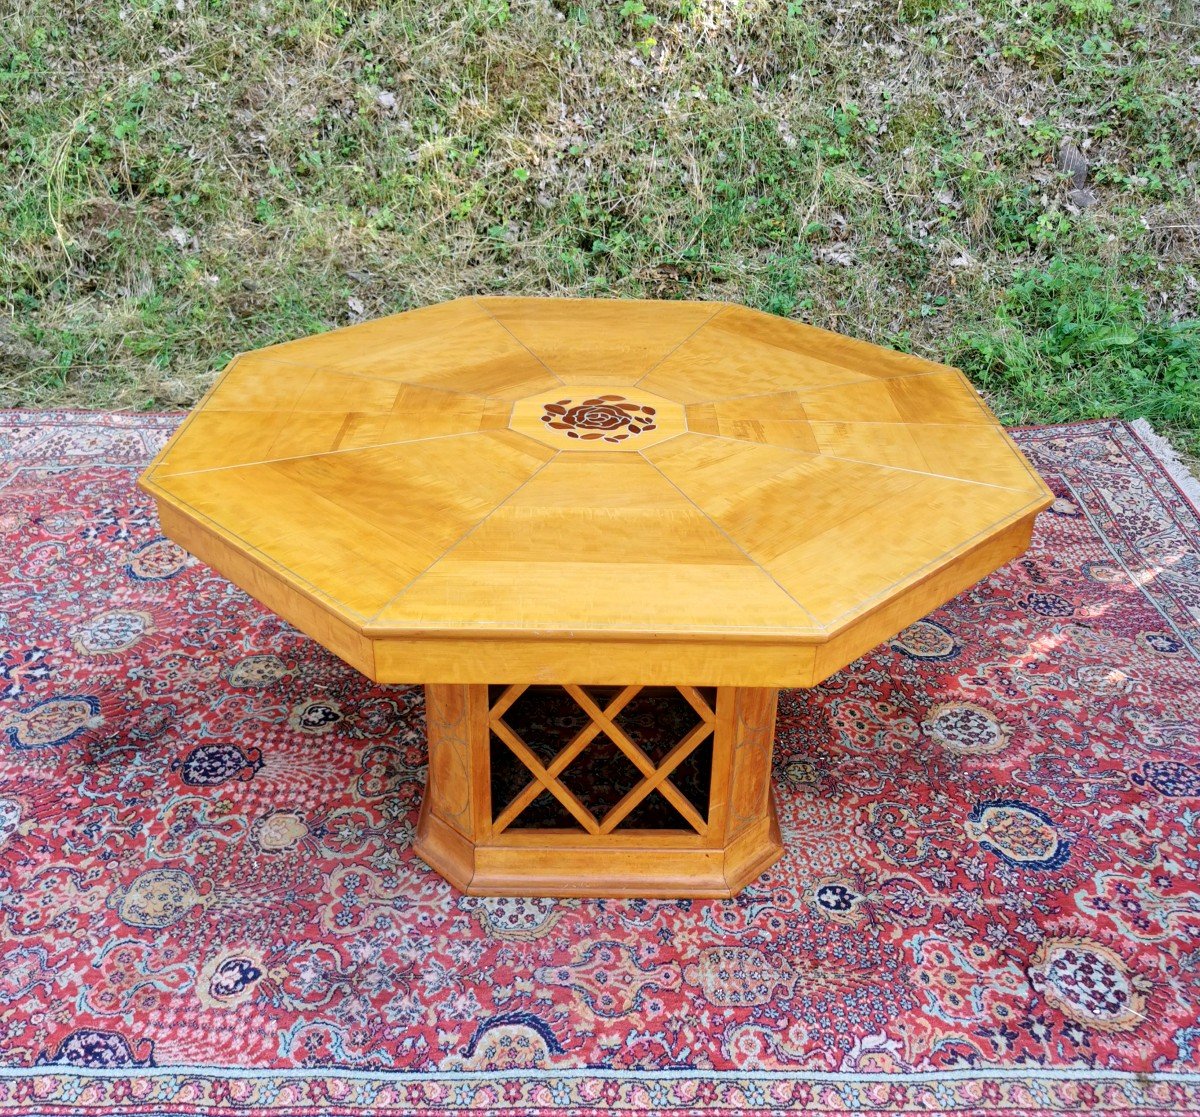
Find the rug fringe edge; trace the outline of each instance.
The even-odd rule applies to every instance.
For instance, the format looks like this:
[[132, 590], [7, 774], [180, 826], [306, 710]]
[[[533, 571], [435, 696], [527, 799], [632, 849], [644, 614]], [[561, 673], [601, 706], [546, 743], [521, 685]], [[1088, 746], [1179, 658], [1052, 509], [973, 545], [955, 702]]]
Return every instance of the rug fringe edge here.
[[1141, 418], [1130, 421], [1129, 425], [1152, 453], [1188, 500], [1196, 512], [1200, 516], [1200, 482], [1191, 472], [1180, 453], [1164, 438], [1156, 432], [1148, 420]]

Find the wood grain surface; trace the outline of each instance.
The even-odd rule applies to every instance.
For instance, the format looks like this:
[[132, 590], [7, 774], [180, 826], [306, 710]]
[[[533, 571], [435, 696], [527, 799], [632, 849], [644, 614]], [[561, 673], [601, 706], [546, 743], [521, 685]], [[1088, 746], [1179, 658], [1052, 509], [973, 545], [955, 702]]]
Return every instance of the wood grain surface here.
[[160, 507], [165, 531], [277, 612], [381, 682], [614, 681], [755, 687], [811, 685], [1019, 553], [1050, 494], [960, 372], [941, 365], [739, 307], [716, 303], [500, 298], [468, 298], [238, 356], [141, 479]]

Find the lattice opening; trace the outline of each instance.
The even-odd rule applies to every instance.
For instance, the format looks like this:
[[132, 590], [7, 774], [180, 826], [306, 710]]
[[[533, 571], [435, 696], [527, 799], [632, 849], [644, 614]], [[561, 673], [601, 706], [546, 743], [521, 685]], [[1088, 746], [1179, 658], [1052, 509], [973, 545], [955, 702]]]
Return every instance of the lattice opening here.
[[[494, 810], [494, 817], [498, 817], [503, 808], [514, 800], [531, 781], [531, 772], [501, 739], [492, 733], [490, 737], [490, 768], [491, 800]], [[521, 828], [550, 828], [583, 829], [570, 813], [549, 791], [542, 790], [522, 815]]]
[[704, 833], [707, 826], [716, 689], [687, 690], [665, 687], [620, 687], [491, 686], [491, 780], [493, 816], [498, 830], [563, 829], [596, 834], [635, 829]]
[[672, 774], [672, 781], [683, 795], [707, 816], [711, 787], [713, 738], [710, 734], [679, 764]]
[[615, 717], [616, 724], [657, 764], [692, 730], [701, 723], [701, 717], [674, 687], [644, 687]]
[[518, 829], [569, 829], [582, 830], [578, 823], [566, 808], [548, 791], [542, 791], [521, 816]]
[[562, 774], [560, 779], [584, 804], [597, 819], [601, 818], [642, 781], [641, 773], [617, 746], [602, 734], [596, 738]]
[[543, 764], [549, 764], [591, 720], [588, 715], [566, 691], [557, 686], [530, 686], [517, 698], [503, 715], [503, 720], [529, 747]]
[[633, 809], [622, 824], [621, 829], [670, 830], [682, 830], [690, 832], [692, 828], [667, 799], [655, 789]]

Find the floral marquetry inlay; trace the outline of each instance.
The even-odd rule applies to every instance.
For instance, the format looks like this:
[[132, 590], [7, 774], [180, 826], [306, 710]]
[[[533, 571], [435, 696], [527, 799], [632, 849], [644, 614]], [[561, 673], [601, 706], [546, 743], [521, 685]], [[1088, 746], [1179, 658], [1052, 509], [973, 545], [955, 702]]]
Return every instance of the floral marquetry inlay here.
[[686, 428], [683, 405], [636, 389], [597, 385], [569, 385], [553, 393], [543, 393], [517, 401], [513, 409], [510, 426], [558, 449], [583, 450], [639, 450], [684, 432]]
[[605, 395], [576, 402], [568, 398], [545, 404], [542, 420], [553, 429], [566, 431], [567, 437], [588, 440], [601, 439], [614, 443], [642, 433], [654, 430], [656, 409], [651, 406], [634, 403], [619, 395]]

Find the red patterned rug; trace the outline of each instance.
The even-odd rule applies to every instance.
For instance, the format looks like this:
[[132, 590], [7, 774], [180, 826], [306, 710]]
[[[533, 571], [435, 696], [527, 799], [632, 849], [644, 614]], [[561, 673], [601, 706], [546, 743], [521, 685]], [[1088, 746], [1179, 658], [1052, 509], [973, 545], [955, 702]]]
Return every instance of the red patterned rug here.
[[133, 478], [177, 422], [176, 417], [0, 413], [0, 1113], [339, 1114], [678, 1112], [935, 1113], [1198, 1112], [1200, 1093], [1200, 519], [1142, 433], [1116, 421], [1022, 431], [1016, 436], [1059, 495], [1027, 555], [812, 691], [782, 696], [775, 778], [787, 856], [734, 902], [491, 901], [462, 897], [410, 853], [424, 765], [422, 691], [374, 686], [165, 541]]

